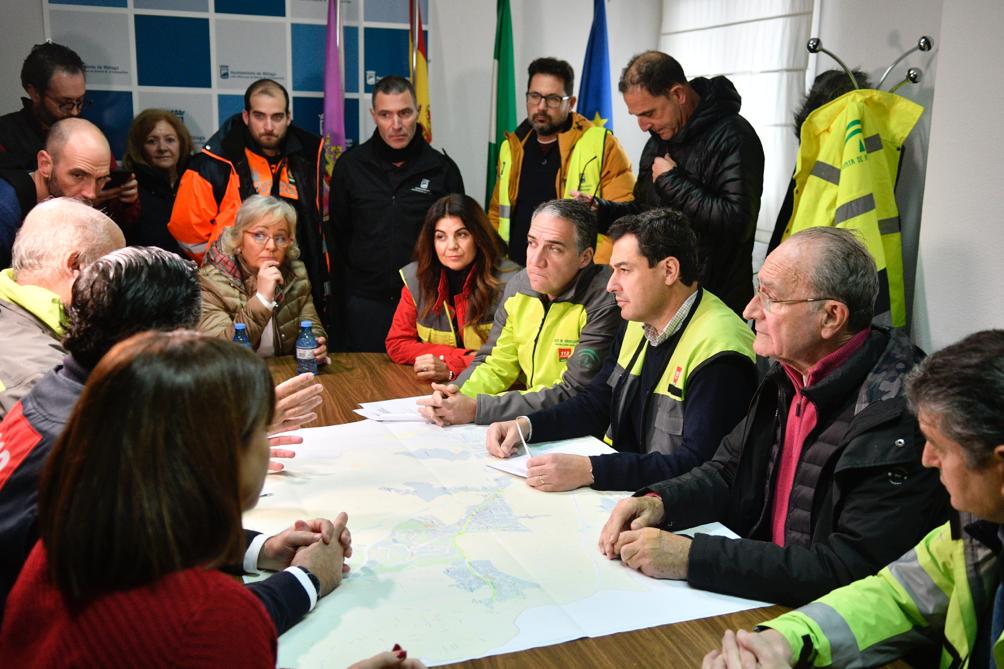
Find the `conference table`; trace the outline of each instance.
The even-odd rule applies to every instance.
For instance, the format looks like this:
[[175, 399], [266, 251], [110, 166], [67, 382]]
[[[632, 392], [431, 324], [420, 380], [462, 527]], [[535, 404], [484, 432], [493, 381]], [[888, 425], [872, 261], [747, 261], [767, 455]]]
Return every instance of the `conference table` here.
[[[545, 669], [571, 667], [697, 667], [710, 649], [719, 647], [723, 632], [728, 629], [746, 629], [788, 610], [784, 606], [775, 605], [740, 612], [593, 638], [586, 638], [509, 654], [498, 655], [441, 666], [458, 669]], [[318, 409], [319, 420], [309, 426], [334, 425], [363, 419], [352, 411], [361, 403], [419, 395], [430, 391], [427, 383], [417, 381], [411, 367], [393, 364], [384, 353], [333, 353], [331, 364], [321, 369], [316, 379], [324, 386], [323, 403]], [[295, 375], [295, 359], [290, 356], [269, 359], [269, 368], [277, 382]], [[891, 667], [909, 667], [906, 663], [898, 662]]]

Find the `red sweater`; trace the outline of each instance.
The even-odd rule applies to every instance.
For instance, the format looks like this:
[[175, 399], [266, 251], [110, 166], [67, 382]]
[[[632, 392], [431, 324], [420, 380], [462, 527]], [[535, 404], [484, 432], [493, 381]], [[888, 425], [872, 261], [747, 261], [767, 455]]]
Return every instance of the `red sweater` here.
[[275, 668], [277, 641], [275, 629], [262, 604], [235, 579], [215, 570], [195, 568], [169, 574], [152, 585], [106, 594], [89, 603], [77, 616], [71, 616], [59, 592], [49, 578], [45, 551], [40, 542], [35, 545], [7, 601], [0, 639], [0, 665], [12, 667], [168, 667], [210, 667], [229, 666]]

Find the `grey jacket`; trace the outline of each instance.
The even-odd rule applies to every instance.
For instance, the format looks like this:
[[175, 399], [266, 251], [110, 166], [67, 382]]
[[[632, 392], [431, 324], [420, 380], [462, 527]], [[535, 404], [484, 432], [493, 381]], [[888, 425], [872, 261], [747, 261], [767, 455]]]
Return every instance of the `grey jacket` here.
[[[590, 265], [580, 271], [570, 288], [551, 303], [531, 287], [526, 270], [521, 271], [507, 284], [488, 339], [478, 352], [471, 365], [455, 381], [465, 395], [476, 398], [476, 423], [485, 424], [526, 414], [557, 404], [582, 390], [600, 369], [621, 323], [620, 313], [613, 296], [605, 291], [611, 270], [607, 265]], [[527, 390], [509, 390], [515, 384], [523, 384]]]
[[15, 303], [0, 299], [0, 392], [0, 418], [4, 417], [13, 405], [28, 393], [37, 380], [48, 371], [58, 365], [66, 354], [56, 333], [26, 309]]

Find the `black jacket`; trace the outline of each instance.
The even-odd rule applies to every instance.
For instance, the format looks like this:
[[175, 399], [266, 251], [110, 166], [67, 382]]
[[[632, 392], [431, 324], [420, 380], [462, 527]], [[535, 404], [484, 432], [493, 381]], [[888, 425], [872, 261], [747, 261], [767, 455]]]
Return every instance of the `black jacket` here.
[[720, 521], [742, 537], [737, 540], [697, 534], [689, 552], [688, 582], [698, 588], [793, 606], [802, 605], [834, 589], [875, 572], [908, 550], [948, 515], [947, 497], [935, 470], [923, 469], [920, 460], [924, 442], [914, 416], [908, 411], [903, 390], [903, 377], [921, 356], [903, 334], [874, 328], [865, 344], [845, 364], [803, 392], [818, 408], [818, 424], [806, 440], [791, 493], [784, 549], [771, 542], [772, 500], [785, 422], [794, 390], [783, 369], [775, 362], [755, 395], [749, 414], [724, 440], [712, 460], [684, 475], [651, 487], [661, 496], [665, 510], [664, 529], [676, 530], [714, 521]]
[[[751, 125], [739, 113], [742, 100], [730, 80], [720, 76], [712, 79], [696, 78], [689, 83], [701, 97], [700, 103], [683, 128], [667, 142], [652, 134], [643, 151], [632, 203], [604, 203], [600, 210], [600, 230], [604, 233], [619, 216], [657, 207], [669, 207], [680, 210], [688, 216], [697, 235], [702, 285], [740, 314], [752, 296], [752, 250], [763, 185], [764, 155], [760, 141]], [[655, 158], [667, 154], [678, 164], [676, 168], [652, 182], [652, 166]]]
[[[140, 205], [138, 218], [129, 225], [123, 226], [127, 244], [131, 246], [155, 246], [185, 257], [177, 242], [167, 229], [167, 224], [170, 219], [176, 192], [167, 179], [160, 171], [143, 164], [136, 164], [132, 168], [138, 183], [138, 192]], [[183, 163], [179, 168], [179, 174], [184, 171]]]
[[453, 193], [464, 193], [463, 181], [458, 167], [446, 154], [436, 151], [422, 140], [418, 155], [397, 168], [383, 158], [373, 138], [347, 151], [336, 163], [331, 180], [330, 199], [331, 222], [335, 241], [333, 251], [337, 285], [344, 294], [396, 302], [402, 292], [399, 269], [411, 261], [414, 247], [427, 210], [440, 197]]
[[37, 152], [44, 148], [46, 133], [31, 114], [31, 101], [27, 98], [21, 98], [22, 104], [22, 109], [0, 116], [0, 168], [33, 170], [37, 168]]

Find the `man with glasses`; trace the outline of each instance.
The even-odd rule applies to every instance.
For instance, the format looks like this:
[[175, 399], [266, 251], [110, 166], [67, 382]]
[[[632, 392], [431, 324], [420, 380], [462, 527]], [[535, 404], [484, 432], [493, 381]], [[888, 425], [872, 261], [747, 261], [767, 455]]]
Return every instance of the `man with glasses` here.
[[[947, 518], [948, 503], [935, 471], [923, 469], [921, 458], [924, 440], [905, 399], [904, 377], [922, 356], [903, 334], [870, 325], [878, 289], [878, 277], [873, 260], [861, 242], [848, 230], [818, 227], [791, 236], [767, 258], [760, 272], [760, 286], [743, 313], [756, 322], [755, 352], [774, 361], [756, 393], [746, 416], [722, 441], [713, 459], [687, 473], [641, 490], [618, 504], [600, 534], [599, 550], [654, 578], [684, 579], [697, 588], [790, 605], [801, 605], [831, 590], [877, 571]], [[737, 539], [698, 534], [691, 539], [672, 532], [712, 521], [721, 522], [741, 536]]]
[[[34, 46], [22, 65], [21, 83], [29, 97], [22, 99], [22, 109], [0, 117], [0, 198], [9, 202], [13, 196], [20, 200], [22, 217], [35, 202], [44, 199], [41, 195], [36, 199], [32, 193], [32, 181], [29, 172], [36, 169], [52, 127], [61, 120], [79, 117], [90, 101], [86, 99], [85, 66], [78, 54], [68, 47], [50, 41]], [[133, 220], [138, 199], [138, 183], [131, 177], [125, 183], [113, 188], [101, 188], [84, 198], [92, 205], [106, 207], [118, 222]], [[11, 213], [8, 209], [0, 214], [9, 220]], [[114, 158], [109, 155], [111, 169], [116, 166]], [[9, 241], [5, 250], [9, 253]], [[51, 193], [54, 195], [74, 193]], [[4, 261], [9, 262], [9, 254]]]
[[313, 302], [325, 327], [331, 327], [331, 282], [326, 254], [331, 238], [321, 214], [319, 193], [322, 143], [319, 136], [293, 125], [288, 90], [272, 79], [260, 79], [249, 85], [244, 95], [244, 111], [231, 116], [192, 159], [181, 177], [168, 228], [186, 254], [201, 264], [207, 249], [234, 220], [242, 202], [255, 194], [277, 197], [291, 204], [297, 212], [295, 235], [310, 282]]
[[[637, 117], [639, 128], [651, 135], [643, 150], [632, 204], [598, 202], [599, 229], [604, 232], [619, 216], [654, 207], [667, 207], [680, 210], [690, 218], [698, 237], [702, 284], [739, 314], [752, 295], [752, 249], [763, 184], [764, 156], [760, 140], [751, 125], [739, 113], [742, 101], [732, 82], [724, 77], [687, 79], [680, 63], [665, 53], [649, 51], [634, 56], [624, 69], [618, 86], [630, 114]], [[579, 189], [578, 197], [594, 201], [592, 195]]]
[[[630, 161], [613, 133], [603, 126], [607, 119], [588, 119], [572, 110], [575, 106], [573, 69], [567, 62], [553, 58], [539, 58], [530, 63], [528, 70], [527, 117], [500, 147], [496, 183], [488, 212], [489, 218], [508, 245], [510, 258], [522, 265], [526, 264], [527, 235], [532, 214], [540, 203], [557, 198], [568, 197], [574, 191], [618, 202], [631, 200], [634, 181]], [[597, 246], [595, 262], [609, 262], [611, 244], [605, 239]]]
[[38, 152], [43, 149], [46, 137], [52, 125], [61, 119], [78, 116], [89, 102], [85, 99], [86, 87], [84, 62], [71, 48], [51, 42], [46, 42], [34, 46], [24, 62], [21, 71], [21, 83], [28, 97], [22, 99], [22, 109], [0, 116], [0, 167], [34, 169]]

